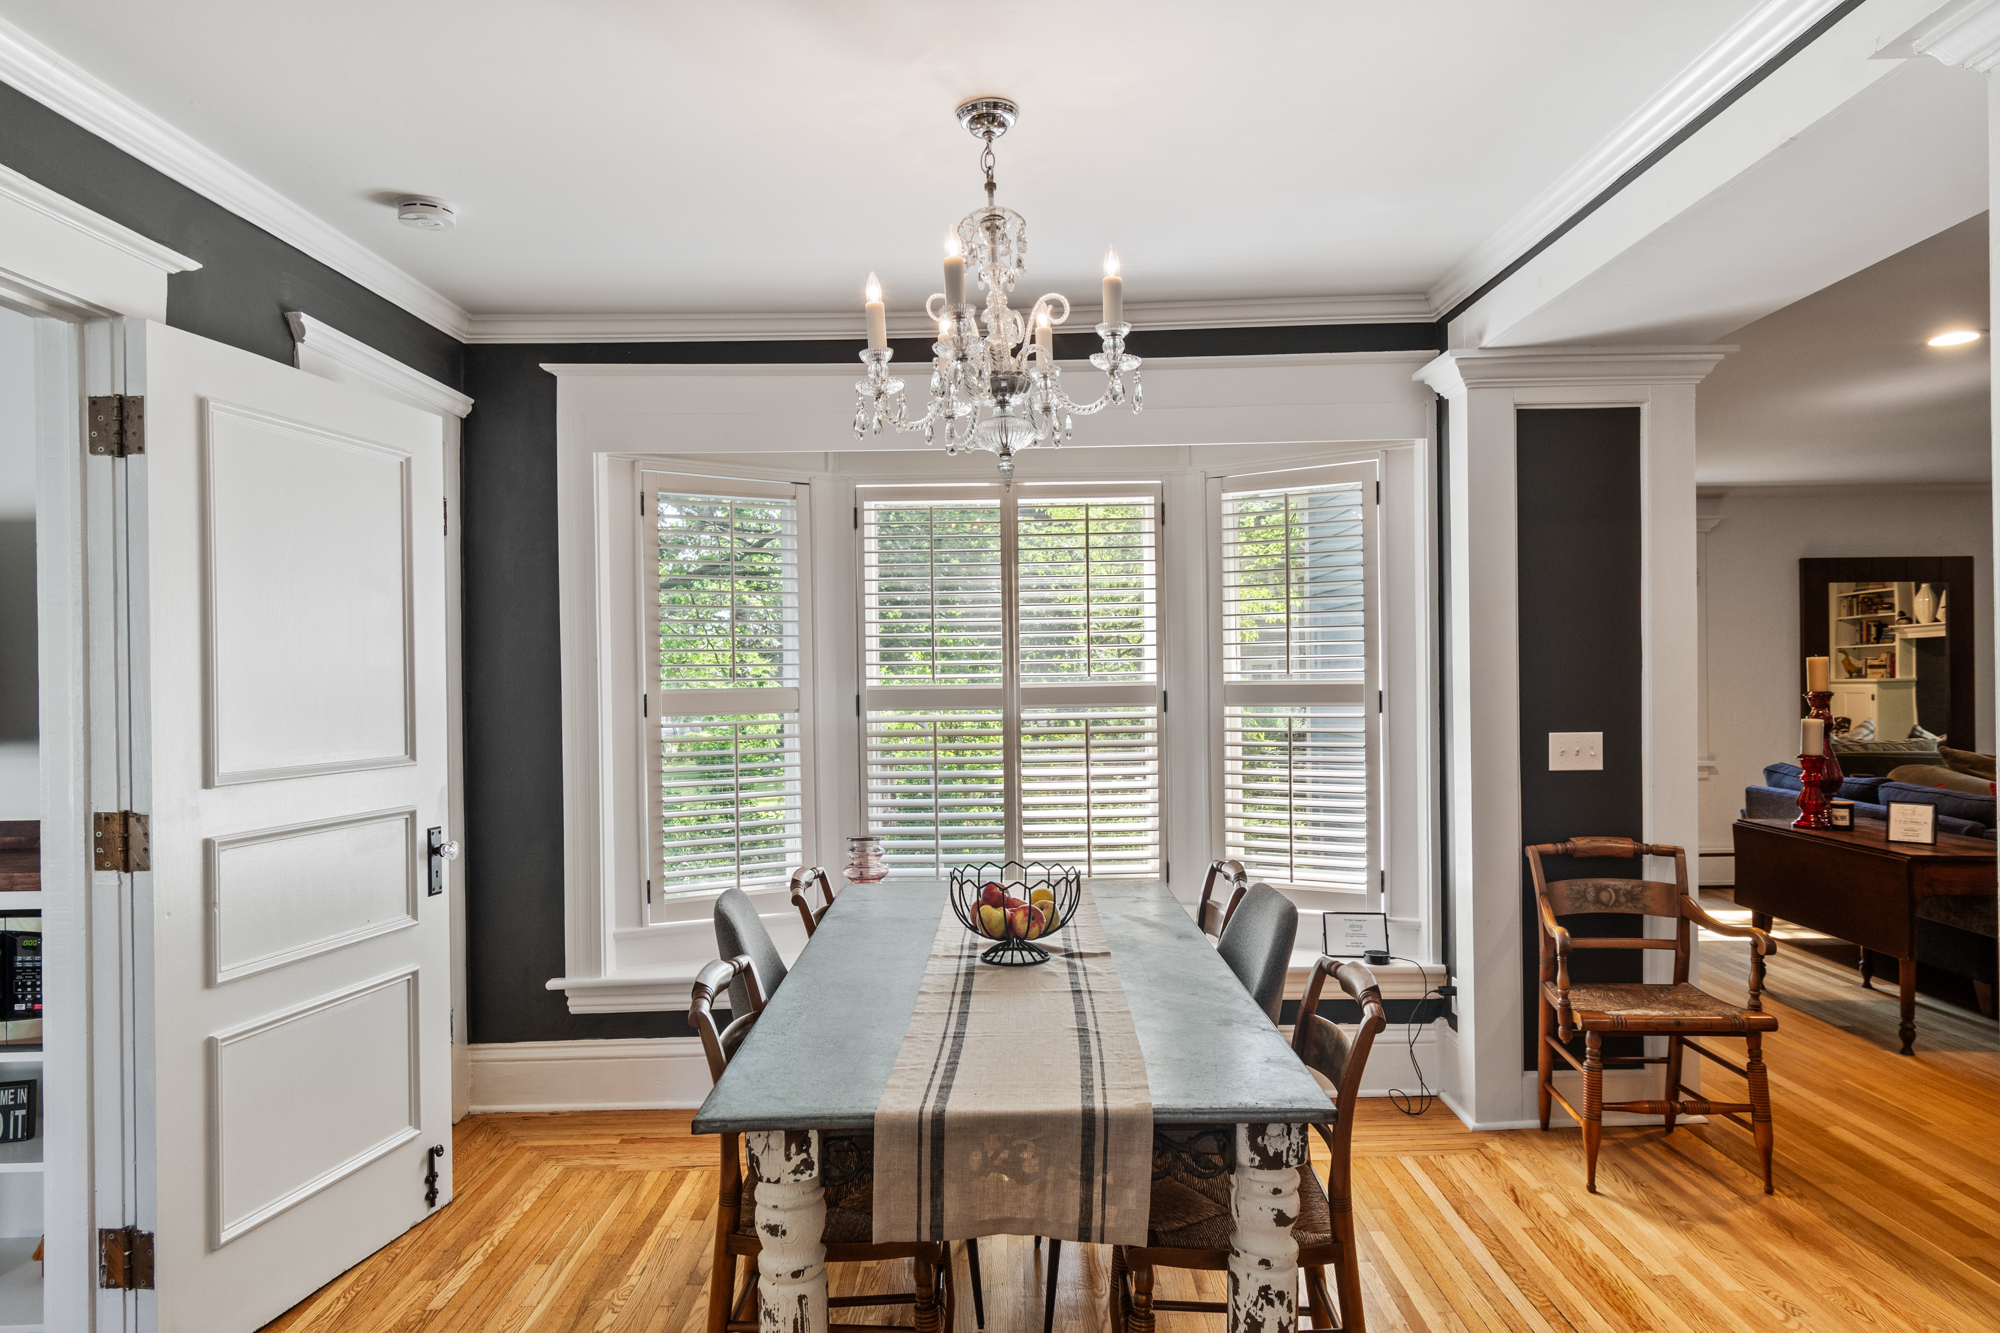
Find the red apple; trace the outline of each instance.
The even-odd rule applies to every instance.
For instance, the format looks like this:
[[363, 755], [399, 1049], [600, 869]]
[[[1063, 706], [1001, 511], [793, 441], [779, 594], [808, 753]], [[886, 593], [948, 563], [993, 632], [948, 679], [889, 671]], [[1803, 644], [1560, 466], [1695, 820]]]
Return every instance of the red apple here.
[[1027, 932], [1023, 938], [1031, 940], [1038, 938], [1044, 933], [1047, 927], [1047, 917], [1043, 909], [1037, 905], [1032, 905], [1028, 907], [1029, 921]]
[[1006, 908], [1006, 915], [1007, 934], [1014, 938], [1026, 938], [1030, 923], [1030, 910], [1026, 904], [1019, 904]]
[[1006, 896], [998, 884], [988, 883], [983, 887], [980, 897], [980, 901], [982, 905], [1000, 908], [1005, 906]]

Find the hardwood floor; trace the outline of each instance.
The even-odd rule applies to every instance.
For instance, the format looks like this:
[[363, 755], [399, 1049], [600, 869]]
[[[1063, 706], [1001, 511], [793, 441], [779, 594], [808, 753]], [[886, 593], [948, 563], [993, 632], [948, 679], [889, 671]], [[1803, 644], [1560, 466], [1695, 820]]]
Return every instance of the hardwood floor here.
[[[1578, 1131], [1470, 1133], [1441, 1105], [1416, 1120], [1372, 1100], [1356, 1129], [1356, 1188], [1368, 1326], [1374, 1330], [1814, 1330], [1964, 1330], [2000, 1327], [2000, 1048], [1993, 1022], [1934, 1003], [1920, 1010], [1918, 1056], [1895, 1055], [1895, 994], [1859, 990], [1852, 972], [1793, 948], [1773, 959], [1768, 986], [1782, 1029], [1766, 1042], [1777, 1125], [1777, 1196], [1762, 1195], [1749, 1134], [1725, 1122], [1677, 1130], [1606, 1129], [1598, 1196], [1584, 1193]], [[713, 1189], [713, 1142], [689, 1137], [685, 1111], [470, 1117], [455, 1130], [458, 1197], [449, 1207], [267, 1327], [273, 1333], [629, 1331], [699, 1333], [704, 1315]], [[1032, 1333], [1041, 1326], [1041, 1257], [1024, 1238], [981, 1243], [989, 1330]], [[1057, 1324], [1080, 1333], [1105, 1333], [1106, 1253], [1065, 1245]], [[1709, 940], [1703, 983], [1720, 996], [1742, 993], [1742, 944]], [[836, 1269], [835, 1294], [891, 1288], [906, 1272]], [[1221, 1297], [1220, 1280], [1162, 1273], [1162, 1295]], [[1221, 1316], [1161, 1315], [1161, 1333], [1222, 1333]], [[973, 1316], [960, 1256], [958, 1333], [973, 1333]], [[1741, 1082], [1709, 1067], [1717, 1096], [1741, 1097]]]

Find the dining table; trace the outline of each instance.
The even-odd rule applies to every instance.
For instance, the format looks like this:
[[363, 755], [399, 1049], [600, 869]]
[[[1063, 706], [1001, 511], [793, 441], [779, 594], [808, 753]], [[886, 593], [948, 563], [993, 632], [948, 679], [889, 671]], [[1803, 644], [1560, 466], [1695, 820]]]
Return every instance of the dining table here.
[[[824, 1333], [829, 1326], [820, 1169], [825, 1135], [870, 1131], [912, 1018], [946, 905], [947, 884], [935, 879], [891, 879], [848, 887], [838, 896], [692, 1121], [695, 1134], [742, 1134], [755, 1187], [755, 1221], [762, 1245], [758, 1279], [761, 1333]], [[1228, 1333], [1295, 1333], [1298, 1249], [1290, 1227], [1298, 1214], [1299, 1169], [1308, 1162], [1307, 1126], [1334, 1119], [1331, 1100], [1163, 882], [1150, 880], [1091, 879], [1088, 883], [1143, 1056], [1156, 1152], [1201, 1139], [1221, 1145], [1232, 1187]], [[1060, 948], [1059, 933], [1043, 943]]]

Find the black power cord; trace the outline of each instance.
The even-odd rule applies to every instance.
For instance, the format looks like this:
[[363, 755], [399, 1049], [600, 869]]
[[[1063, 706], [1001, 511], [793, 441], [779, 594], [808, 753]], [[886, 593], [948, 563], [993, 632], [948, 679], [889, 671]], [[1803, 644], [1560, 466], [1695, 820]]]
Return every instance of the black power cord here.
[[1415, 1053], [1415, 1044], [1424, 1008], [1433, 998], [1444, 999], [1456, 994], [1455, 987], [1445, 981], [1435, 988], [1429, 984], [1427, 967], [1416, 960], [1391, 955], [1389, 961], [1407, 962], [1418, 968], [1424, 991], [1406, 1025], [1406, 1047], [1411, 1064], [1416, 1073], [1419, 1087], [1415, 1094], [1396, 1087], [1389, 1089], [1389, 1098], [1397, 1110], [1412, 1117], [1424, 1115], [1439, 1097], [1436, 1090], [1430, 1089]]

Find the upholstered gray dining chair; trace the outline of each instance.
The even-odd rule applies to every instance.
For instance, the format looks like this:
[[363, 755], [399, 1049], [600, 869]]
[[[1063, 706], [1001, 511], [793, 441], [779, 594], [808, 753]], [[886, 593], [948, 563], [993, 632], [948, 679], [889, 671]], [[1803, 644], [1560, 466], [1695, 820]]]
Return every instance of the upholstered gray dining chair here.
[[[713, 923], [719, 956], [727, 960], [746, 955], [751, 961], [766, 1000], [773, 995], [787, 974], [787, 969], [752, 900], [740, 889], [730, 888], [717, 899], [713, 912]], [[749, 993], [742, 980], [738, 977], [729, 984], [731, 1015], [752, 1013]]]
[[1220, 955], [1259, 1006], [1277, 1023], [1297, 928], [1297, 910], [1287, 898], [1266, 883], [1252, 884], [1225, 926], [1217, 949]]

